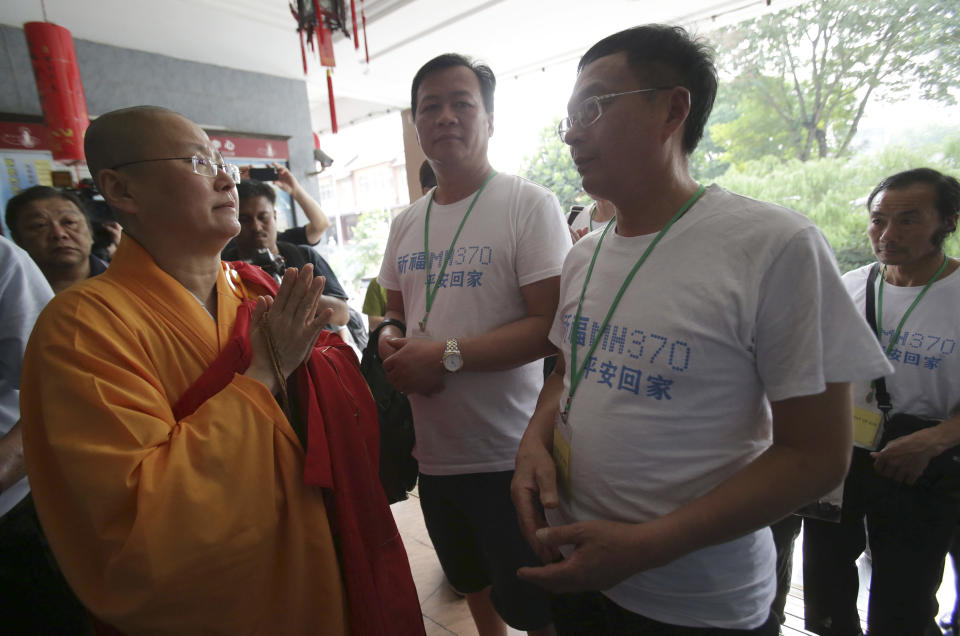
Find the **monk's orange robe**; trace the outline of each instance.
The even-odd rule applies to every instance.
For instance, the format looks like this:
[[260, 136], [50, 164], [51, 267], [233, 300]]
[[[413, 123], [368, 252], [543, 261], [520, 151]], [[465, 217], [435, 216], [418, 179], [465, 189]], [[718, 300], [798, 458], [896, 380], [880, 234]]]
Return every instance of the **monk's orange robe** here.
[[217, 281], [218, 312], [216, 324], [187, 289], [161, 270], [140, 245], [125, 235], [107, 272], [62, 291], [42, 313], [27, 349], [21, 384], [24, 453], [37, 510], [56, 558], [73, 589], [92, 613], [128, 636], [155, 634], [347, 634], [345, 596], [321, 489], [303, 485], [304, 450], [267, 386], [240, 374], [191, 414], [177, 422], [171, 409], [186, 389], [209, 367], [231, 335], [237, 311], [244, 296], [241, 280], [222, 271]]

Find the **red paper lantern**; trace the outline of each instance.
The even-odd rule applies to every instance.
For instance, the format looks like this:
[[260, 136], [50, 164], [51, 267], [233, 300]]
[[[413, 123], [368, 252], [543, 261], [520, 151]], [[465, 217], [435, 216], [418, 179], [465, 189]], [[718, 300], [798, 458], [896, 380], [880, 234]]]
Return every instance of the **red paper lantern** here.
[[27, 41], [43, 113], [50, 132], [51, 150], [54, 158], [60, 160], [84, 160], [83, 137], [89, 123], [89, 119], [72, 37], [67, 29], [49, 22], [29, 22], [24, 24], [24, 31]]

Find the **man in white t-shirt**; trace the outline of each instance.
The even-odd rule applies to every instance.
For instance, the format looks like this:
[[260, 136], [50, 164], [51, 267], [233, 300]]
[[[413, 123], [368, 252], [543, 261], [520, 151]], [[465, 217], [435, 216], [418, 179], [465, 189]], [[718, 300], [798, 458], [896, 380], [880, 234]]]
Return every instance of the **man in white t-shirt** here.
[[27, 342], [38, 315], [54, 294], [50, 285], [28, 253], [0, 235], [0, 370], [0, 565], [0, 632], [11, 634], [85, 634], [89, 629], [86, 614], [57, 567], [39, 523], [30, 493], [23, 453], [19, 403], [22, 361]]
[[427, 528], [449, 582], [466, 596], [480, 635], [504, 634], [505, 624], [533, 633], [552, 633], [546, 593], [540, 588], [516, 578], [518, 568], [538, 561], [520, 533], [509, 490], [518, 442], [533, 410], [542, 381], [540, 358], [552, 351], [546, 336], [556, 309], [560, 268], [571, 241], [556, 197], [546, 189], [518, 177], [495, 173], [487, 160], [487, 144], [493, 130], [494, 75], [489, 68], [456, 54], [445, 54], [430, 61], [417, 72], [412, 84], [411, 105], [420, 144], [436, 174], [437, 187], [398, 216], [392, 225], [378, 281], [387, 291], [387, 309], [378, 347], [391, 383], [410, 396], [416, 431], [415, 454], [420, 466], [419, 492]]
[[[875, 323], [895, 373], [884, 378], [883, 387], [867, 382], [854, 383], [854, 404], [860, 431], [873, 432], [871, 423], [880, 424], [882, 388], [890, 395], [890, 414], [904, 413], [932, 421], [930, 427], [889, 440], [889, 430], [873, 443], [868, 434], [857, 435], [850, 471], [844, 485], [840, 524], [807, 519], [804, 532], [804, 591], [806, 629], [825, 636], [854, 636], [859, 635], [857, 559], [869, 543], [873, 562], [867, 625], [871, 636], [938, 633], [936, 592], [940, 584], [945, 556], [958, 518], [957, 491], [935, 487], [937, 468], [927, 469], [933, 459], [960, 443], [960, 271], [960, 261], [943, 253], [944, 238], [956, 230], [960, 208], [960, 184], [956, 179], [925, 167], [895, 174], [881, 181], [868, 198], [868, 235], [879, 262], [872, 282]], [[847, 273], [842, 279], [860, 312], [864, 313], [872, 264]]]
[[569, 224], [572, 239], [574, 243], [587, 234], [597, 229], [602, 228], [613, 219], [616, 213], [615, 205], [603, 199], [597, 199], [587, 208], [582, 210]]
[[815, 225], [799, 214], [693, 181], [687, 159], [699, 141], [717, 89], [716, 73], [708, 49], [678, 27], [647, 24], [602, 39], [583, 56], [565, 120], [558, 126], [589, 193], [613, 202], [617, 220], [578, 241], [564, 262], [558, 311], [549, 337], [561, 352], [556, 371], [547, 381], [518, 453], [513, 493], [524, 532], [547, 566], [521, 569], [520, 576], [556, 592], [577, 594], [559, 600], [554, 620], [560, 634], [778, 634], [779, 625], [770, 610], [774, 589], [774, 547], [768, 525], [838, 484], [847, 469], [851, 431], [849, 382], [883, 373], [890, 367], [844, 290], [830, 248]]

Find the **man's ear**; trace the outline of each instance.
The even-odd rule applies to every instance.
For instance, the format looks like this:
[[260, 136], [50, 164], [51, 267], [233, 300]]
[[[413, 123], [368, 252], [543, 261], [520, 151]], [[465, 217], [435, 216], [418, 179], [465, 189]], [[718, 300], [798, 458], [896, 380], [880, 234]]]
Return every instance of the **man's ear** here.
[[690, 92], [684, 87], [679, 86], [670, 89], [669, 99], [664, 122], [663, 137], [664, 141], [680, 129], [682, 135], [682, 128], [690, 112]]
[[109, 169], [101, 169], [97, 176], [97, 187], [109, 206], [125, 214], [136, 214], [137, 210], [136, 201], [130, 190], [130, 183], [127, 177], [115, 170]]
[[492, 137], [494, 132], [494, 113], [488, 113], [487, 116], [488, 133], [488, 137]]

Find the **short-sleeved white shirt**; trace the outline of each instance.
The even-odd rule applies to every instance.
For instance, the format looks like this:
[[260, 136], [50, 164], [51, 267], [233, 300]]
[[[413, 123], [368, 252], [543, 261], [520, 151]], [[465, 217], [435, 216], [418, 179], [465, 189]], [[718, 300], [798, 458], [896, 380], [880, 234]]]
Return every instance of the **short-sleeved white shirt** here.
[[589, 233], [605, 227], [611, 221], [595, 221], [591, 218], [596, 208], [596, 202], [582, 210], [576, 217], [570, 225], [571, 230], [577, 231], [583, 229], [587, 229]]
[[[870, 378], [888, 368], [881, 350], [844, 290], [831, 250], [817, 228], [802, 215], [710, 186], [699, 201], [670, 229], [638, 272], [603, 333], [598, 329], [624, 278], [655, 235], [624, 237], [607, 231], [585, 298], [581, 320], [586, 336], [578, 351], [581, 364], [592, 338], [600, 339], [574, 398], [569, 419], [572, 428], [571, 493], [547, 519], [554, 525], [584, 520], [607, 519], [638, 523], [661, 517], [708, 492], [752, 461], [771, 444], [771, 402], [824, 391], [827, 383]], [[769, 530], [762, 529], [738, 539], [688, 554], [665, 566], [634, 575], [604, 593], [623, 608], [659, 621], [678, 625], [754, 629], [767, 618], [775, 587], [773, 542]], [[560, 303], [550, 337], [567, 359], [564, 399], [570, 383], [572, 327], [586, 271], [602, 233], [594, 232], [575, 244], [562, 269]]]
[[[0, 316], [0, 437], [6, 434], [20, 418], [19, 397], [20, 377], [24, 350], [36, 319], [42, 309], [53, 296], [50, 286], [37, 266], [27, 253], [4, 237], [0, 236]], [[0, 493], [0, 518], [4, 515], [30, 491], [26, 476]]]
[[[519, 288], [558, 275], [571, 242], [557, 198], [545, 188], [516, 176], [496, 174], [481, 193], [457, 240], [430, 312], [425, 337], [435, 340], [480, 335], [525, 317], [527, 309]], [[444, 475], [513, 470], [518, 443], [533, 411], [542, 383], [542, 362], [536, 361], [503, 372], [461, 372], [445, 376], [445, 390], [430, 396], [410, 395], [417, 438], [415, 454], [423, 474]], [[393, 221], [378, 281], [385, 289], [402, 291], [408, 338], [421, 335], [417, 324], [425, 312], [426, 257], [424, 250], [424, 223], [429, 195], [416, 201]], [[450, 205], [432, 204], [429, 230], [430, 274], [434, 282], [455, 234], [473, 198], [474, 194]]]
[[[910, 314], [889, 357], [894, 369], [893, 374], [886, 376], [885, 385], [890, 394], [894, 412], [902, 412], [929, 419], [947, 419], [960, 410], [960, 269], [935, 282]], [[883, 290], [882, 331], [882, 347], [886, 349], [900, 320], [922, 290], [923, 286], [899, 287], [885, 282]], [[858, 310], [863, 314], [865, 306], [866, 282], [871, 265], [844, 274], [843, 281]], [[870, 392], [869, 381], [854, 385], [854, 396], [858, 402]], [[875, 300], [879, 298], [878, 290], [880, 279], [875, 280]]]

